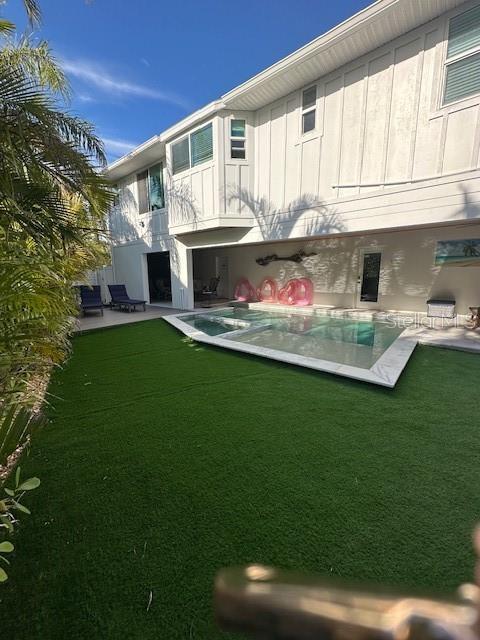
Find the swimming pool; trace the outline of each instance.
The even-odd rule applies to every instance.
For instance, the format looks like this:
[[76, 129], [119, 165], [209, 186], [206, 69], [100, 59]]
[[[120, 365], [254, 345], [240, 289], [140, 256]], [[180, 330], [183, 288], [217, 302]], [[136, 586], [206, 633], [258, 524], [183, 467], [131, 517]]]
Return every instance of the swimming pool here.
[[259, 308], [230, 307], [221, 309], [165, 317], [165, 320], [198, 341], [274, 359], [302, 366], [393, 387], [417, 343], [406, 336], [402, 339], [403, 329], [394, 323], [375, 320], [372, 316], [358, 317], [331, 315], [322, 310], [311, 309], [303, 313], [298, 310], [290, 312], [285, 308], [273, 311]]

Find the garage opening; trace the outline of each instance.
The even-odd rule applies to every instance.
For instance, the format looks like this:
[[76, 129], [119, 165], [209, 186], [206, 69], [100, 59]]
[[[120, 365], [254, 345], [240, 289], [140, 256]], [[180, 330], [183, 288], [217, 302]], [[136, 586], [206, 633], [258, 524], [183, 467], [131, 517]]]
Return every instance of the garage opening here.
[[149, 285], [150, 303], [171, 303], [172, 297], [171, 288], [170, 255], [169, 251], [164, 252], [156, 252], [147, 254], [148, 279]]

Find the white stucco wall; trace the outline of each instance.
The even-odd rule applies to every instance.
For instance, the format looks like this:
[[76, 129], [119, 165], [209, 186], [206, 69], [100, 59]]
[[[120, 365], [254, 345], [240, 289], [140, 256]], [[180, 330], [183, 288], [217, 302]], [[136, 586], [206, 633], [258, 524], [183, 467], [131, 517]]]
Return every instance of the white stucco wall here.
[[114, 247], [112, 248], [112, 260], [113, 276], [115, 284], [126, 284], [128, 294], [133, 298], [145, 299], [149, 302], [149, 296], [147, 262], [146, 257], [147, 253], [156, 252], [171, 251], [173, 243], [168, 236], [153, 241], [149, 236], [130, 243]]
[[[246, 277], [257, 287], [265, 277], [273, 277], [280, 286], [293, 277], [309, 277], [314, 283], [315, 303], [345, 307], [359, 306], [357, 295], [362, 250], [382, 251], [381, 274], [378, 306], [386, 310], [425, 311], [425, 301], [431, 297], [452, 297], [456, 299], [458, 312], [467, 313], [468, 306], [480, 304], [480, 262], [478, 267], [434, 266], [435, 245], [438, 240], [480, 238], [480, 224], [462, 226], [366, 235], [337, 237], [299, 242], [288, 242], [198, 250], [194, 252], [194, 277], [206, 283], [215, 273], [215, 255], [227, 256], [229, 265], [229, 291], [232, 296], [236, 281], [241, 277]], [[318, 254], [304, 260], [301, 264], [284, 261], [273, 262], [263, 268], [254, 261], [273, 253], [282, 256], [289, 256], [301, 249]]]

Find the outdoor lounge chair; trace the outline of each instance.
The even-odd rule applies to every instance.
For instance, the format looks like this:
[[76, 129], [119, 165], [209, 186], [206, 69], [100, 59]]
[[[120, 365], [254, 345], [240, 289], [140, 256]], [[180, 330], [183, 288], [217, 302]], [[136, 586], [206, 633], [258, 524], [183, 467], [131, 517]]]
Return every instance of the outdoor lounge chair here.
[[126, 290], [126, 286], [123, 284], [121, 285], [108, 285], [109, 290], [111, 298], [110, 307], [117, 307], [129, 311], [135, 311], [136, 306], [142, 305], [145, 312], [146, 301], [144, 300], [133, 299], [129, 297]]
[[103, 316], [103, 302], [101, 296], [101, 291], [100, 286], [96, 285], [91, 287], [87, 286], [82, 286], [79, 288], [80, 292], [80, 306], [84, 316], [86, 311], [95, 310], [100, 310]]
[[204, 286], [199, 295], [199, 299], [207, 304], [201, 306], [209, 306], [213, 299], [218, 297], [218, 286], [220, 281], [220, 277], [211, 277], [208, 288]]

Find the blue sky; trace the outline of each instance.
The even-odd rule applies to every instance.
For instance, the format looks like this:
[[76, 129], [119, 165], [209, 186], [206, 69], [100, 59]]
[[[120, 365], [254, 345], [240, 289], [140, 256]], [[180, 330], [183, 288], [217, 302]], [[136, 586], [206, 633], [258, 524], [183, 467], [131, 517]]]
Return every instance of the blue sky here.
[[[245, 0], [239, 4], [226, 0], [40, 0], [43, 13], [43, 24], [36, 37], [47, 39], [58, 59], [62, 60], [74, 91], [70, 110], [94, 123], [105, 142], [110, 161], [121, 156], [135, 146], [214, 99], [368, 5], [372, 0], [339, 0], [333, 3], [322, 0]], [[10, 0], [2, 8], [2, 14], [23, 29], [25, 22], [20, 0]]]

